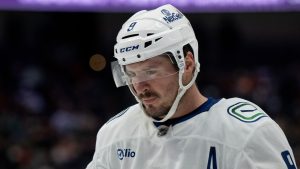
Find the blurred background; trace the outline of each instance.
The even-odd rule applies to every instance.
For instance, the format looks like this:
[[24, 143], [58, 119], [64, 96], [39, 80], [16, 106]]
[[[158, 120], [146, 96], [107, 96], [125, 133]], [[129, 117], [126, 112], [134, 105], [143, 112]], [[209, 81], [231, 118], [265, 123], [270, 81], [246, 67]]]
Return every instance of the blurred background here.
[[[98, 129], [111, 117], [136, 102], [126, 87], [116, 89], [111, 75], [110, 64], [113, 59], [113, 48], [116, 36], [123, 23], [137, 10], [148, 9], [161, 5], [156, 1], [138, 1], [139, 5], [132, 5], [135, 1], [127, 1], [119, 0], [107, 2], [94, 0], [87, 1], [23, 0], [15, 1], [1, 0], [0, 5], [0, 169], [83, 169], [92, 158]], [[246, 4], [237, 1], [221, 1], [225, 4], [216, 3], [216, 0], [211, 0], [212, 4], [202, 4], [198, 1], [182, 1], [177, 1], [177, 7], [183, 11], [190, 20], [199, 42], [199, 58], [201, 65], [201, 71], [197, 80], [197, 84], [204, 95], [219, 98], [240, 97], [251, 100], [263, 108], [283, 129], [293, 150], [298, 166], [300, 163], [300, 23], [299, 0], [287, 1], [282, 0], [250, 1]], [[163, 1], [172, 3], [176, 1]]]

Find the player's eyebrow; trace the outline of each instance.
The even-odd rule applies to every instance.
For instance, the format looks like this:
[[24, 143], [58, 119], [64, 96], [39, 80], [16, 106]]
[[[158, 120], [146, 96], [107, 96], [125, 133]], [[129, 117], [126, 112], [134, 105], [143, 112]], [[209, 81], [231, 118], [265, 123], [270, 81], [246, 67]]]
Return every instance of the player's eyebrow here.
[[142, 69], [137, 71], [129, 70], [125, 69], [125, 72], [129, 74], [133, 73], [131, 74], [133, 74], [137, 72], [140, 72], [152, 70], [158, 70], [160, 69], [156, 66], [148, 66], [150, 67], [145, 67]]
[[143, 70], [149, 70], [147, 69], [158, 68], [161, 64], [162, 66], [162, 61], [154, 61], [150, 63], [145, 66]]

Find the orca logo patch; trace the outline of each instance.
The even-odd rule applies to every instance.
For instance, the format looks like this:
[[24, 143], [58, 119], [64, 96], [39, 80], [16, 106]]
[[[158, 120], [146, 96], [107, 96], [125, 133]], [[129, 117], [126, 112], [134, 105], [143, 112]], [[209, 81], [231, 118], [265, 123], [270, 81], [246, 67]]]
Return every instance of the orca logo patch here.
[[254, 122], [258, 120], [263, 117], [267, 117], [268, 116], [254, 105], [250, 103], [246, 102], [240, 102], [238, 103], [233, 105], [228, 108], [228, 113], [232, 116], [236, 118], [241, 121], [249, 123]]

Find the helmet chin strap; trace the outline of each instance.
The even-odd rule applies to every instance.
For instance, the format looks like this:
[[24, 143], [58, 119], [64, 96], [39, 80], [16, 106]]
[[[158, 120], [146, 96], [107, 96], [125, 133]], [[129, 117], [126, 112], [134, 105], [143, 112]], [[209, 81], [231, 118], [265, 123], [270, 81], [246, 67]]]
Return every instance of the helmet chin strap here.
[[179, 81], [178, 79], [179, 86], [178, 93], [169, 111], [166, 116], [162, 119], [161, 120], [157, 120], [153, 118], [152, 117], [153, 121], [158, 122], [164, 122], [173, 117], [176, 112], [176, 111], [178, 107], [179, 102], [187, 90], [191, 87], [195, 80], [197, 76], [198, 70], [197, 72], [197, 68], [195, 71], [192, 80], [185, 86], [183, 85], [182, 76], [183, 78], [184, 69], [183, 69], [179, 71]]
[[186, 91], [188, 89], [184, 87], [179, 87], [177, 96], [174, 101], [169, 111], [166, 116], [162, 119], [161, 120], [157, 120], [153, 118], [152, 117], [153, 121], [158, 122], [164, 122], [171, 118], [175, 113], [177, 109], [179, 102]]
[[[192, 80], [185, 86], [183, 85], [182, 78], [184, 71], [184, 69], [180, 70], [179, 73], [179, 78], [178, 82], [179, 84], [178, 93], [169, 111], [163, 119], [159, 120], [155, 119], [152, 117], [150, 118], [152, 118], [154, 122], [164, 122], [171, 118], [172, 118], [176, 111], [178, 107], [179, 101], [180, 101], [182, 97], [185, 93], [192, 85], [195, 81], [198, 73], [199, 71], [199, 65], [196, 65], [196, 67]], [[144, 113], [147, 114], [145, 110], [143, 104], [142, 106], [142, 101], [137, 97], [135, 92], [132, 86], [133, 85], [128, 85], [130, 90], [135, 97]]]

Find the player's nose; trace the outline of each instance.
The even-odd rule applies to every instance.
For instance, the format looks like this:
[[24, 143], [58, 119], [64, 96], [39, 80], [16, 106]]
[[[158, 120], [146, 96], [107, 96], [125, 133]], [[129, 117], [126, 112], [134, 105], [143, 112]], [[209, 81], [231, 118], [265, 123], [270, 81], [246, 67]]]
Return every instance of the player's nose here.
[[143, 93], [145, 90], [149, 90], [149, 85], [147, 81], [140, 81], [142, 82], [134, 83], [133, 86], [137, 94]]

